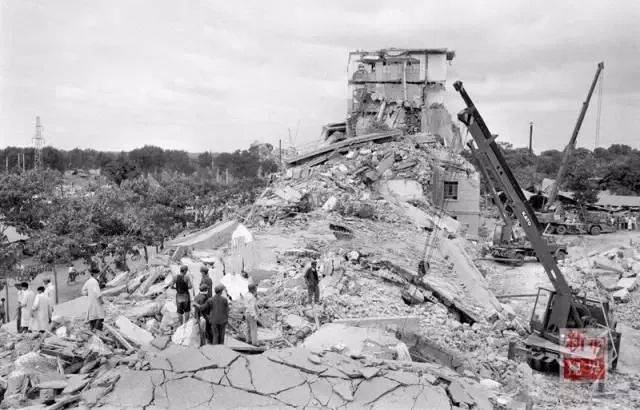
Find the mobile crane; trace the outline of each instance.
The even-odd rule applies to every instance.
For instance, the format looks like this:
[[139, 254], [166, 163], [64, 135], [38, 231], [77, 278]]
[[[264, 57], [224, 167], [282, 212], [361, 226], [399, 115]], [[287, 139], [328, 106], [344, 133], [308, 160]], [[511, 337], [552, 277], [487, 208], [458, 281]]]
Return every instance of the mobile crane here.
[[[519, 237], [514, 233], [515, 223], [515, 219], [512, 208], [508, 203], [504, 203], [489, 176], [488, 167], [482, 157], [477, 150], [471, 140], [467, 144], [476, 163], [486, 183], [500, 216], [503, 221], [503, 225], [496, 225], [494, 231], [492, 244], [489, 248], [490, 255], [496, 260], [502, 262], [510, 263], [517, 266], [523, 266], [526, 257], [536, 257], [535, 251], [530, 242], [524, 238]], [[547, 243], [556, 260], [563, 260], [568, 253], [566, 245], [556, 243], [552, 238], [547, 237]]]
[[[505, 160], [499, 147], [495, 141], [497, 136], [492, 135], [479, 112], [464, 88], [462, 82], [456, 81], [453, 86], [460, 94], [467, 107], [458, 114], [458, 119], [465, 124], [477, 147], [477, 154], [488, 167], [502, 191], [506, 195], [513, 213], [523, 229], [548, 277], [553, 289], [539, 288], [530, 322], [531, 333], [524, 343], [524, 351], [531, 367], [537, 370], [552, 371], [559, 369], [562, 357], [569, 352], [566, 346], [565, 329], [575, 329], [598, 328], [606, 331], [609, 352], [615, 353], [610, 367], [615, 370], [621, 335], [616, 330], [616, 323], [608, 302], [591, 299], [578, 295], [569, 285], [557, 264], [545, 239], [540, 232], [537, 218]], [[516, 349], [510, 347], [510, 355]]]

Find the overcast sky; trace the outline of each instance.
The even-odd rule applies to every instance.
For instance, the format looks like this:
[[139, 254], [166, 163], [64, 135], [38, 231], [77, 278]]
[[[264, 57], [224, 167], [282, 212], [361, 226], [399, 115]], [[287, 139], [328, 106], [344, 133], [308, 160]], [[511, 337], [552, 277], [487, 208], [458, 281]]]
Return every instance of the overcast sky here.
[[[0, 146], [30, 144], [36, 115], [41, 115], [47, 144], [66, 149], [77, 147], [107, 150], [127, 150], [147, 144], [193, 151], [227, 151], [247, 147], [252, 141], [287, 142], [289, 128], [297, 145], [318, 138], [322, 124], [344, 120], [346, 108], [346, 63], [349, 50], [391, 47], [448, 48], [457, 51], [449, 72], [447, 106], [454, 115], [462, 106], [452, 86], [453, 80], [462, 79], [492, 132], [517, 146], [527, 145], [529, 120], [534, 122], [534, 149], [562, 148], [569, 137], [599, 60], [605, 62], [600, 144], [623, 143], [640, 148], [640, 1], [631, 1], [425, 1], [421, 2], [359, 1], [229, 1], [127, 0], [89, 1], [3, 0], [1, 4], [0, 85]], [[594, 148], [597, 95], [596, 93], [579, 138], [580, 145]]]

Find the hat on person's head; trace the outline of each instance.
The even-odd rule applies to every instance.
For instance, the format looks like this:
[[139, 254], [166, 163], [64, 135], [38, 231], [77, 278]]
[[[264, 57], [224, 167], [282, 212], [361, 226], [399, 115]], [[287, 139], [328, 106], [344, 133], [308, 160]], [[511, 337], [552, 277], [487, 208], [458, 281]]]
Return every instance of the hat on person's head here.
[[203, 265], [203, 266], [200, 267], [200, 272], [203, 273], [208, 273], [209, 270], [208, 267], [207, 267]]
[[21, 285], [21, 287], [26, 288], [28, 288], [28, 283], [26, 282], [22, 282]]
[[183, 273], [187, 272], [188, 268], [186, 265], [181, 265], [180, 268], [180, 272]]
[[316, 260], [312, 260], [311, 263], [311, 265], [315, 266], [316, 264], [317, 266], [317, 261]]
[[39, 286], [37, 289], [38, 292], [44, 292], [45, 288], [44, 286]]
[[206, 284], [200, 284], [199, 288], [200, 292], [208, 292], [209, 288], [210, 287]]
[[225, 288], [225, 286], [221, 284], [219, 284], [215, 286], [214, 290], [216, 294], [220, 294]]

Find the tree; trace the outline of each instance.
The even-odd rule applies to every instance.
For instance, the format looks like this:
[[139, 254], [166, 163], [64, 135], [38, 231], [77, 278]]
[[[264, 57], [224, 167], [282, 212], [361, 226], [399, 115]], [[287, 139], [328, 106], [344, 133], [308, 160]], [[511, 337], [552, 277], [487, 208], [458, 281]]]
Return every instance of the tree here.
[[121, 154], [120, 156], [112, 160], [106, 164], [103, 170], [104, 174], [111, 180], [119, 186], [124, 180], [135, 178], [141, 174], [140, 170], [135, 163], [127, 159], [125, 155]]

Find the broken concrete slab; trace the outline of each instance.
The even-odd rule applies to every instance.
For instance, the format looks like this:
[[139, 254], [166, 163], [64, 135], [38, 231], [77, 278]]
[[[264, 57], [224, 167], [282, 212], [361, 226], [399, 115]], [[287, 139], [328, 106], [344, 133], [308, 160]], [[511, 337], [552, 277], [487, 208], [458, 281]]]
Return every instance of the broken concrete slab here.
[[154, 339], [151, 343], [152, 346], [160, 350], [162, 350], [166, 348], [170, 341], [170, 337], [166, 335], [162, 335], [154, 338]]
[[275, 394], [294, 387], [306, 382], [306, 380], [298, 370], [291, 367], [279, 364], [272, 361], [263, 355], [247, 356], [248, 370], [251, 375], [251, 380], [253, 385], [258, 393], [267, 395], [271, 394]]
[[248, 360], [244, 357], [240, 357], [234, 361], [227, 371], [226, 377], [231, 385], [231, 386], [239, 389], [251, 391], [255, 391], [255, 388], [252, 382], [251, 375], [248, 368]]
[[626, 289], [620, 289], [612, 294], [614, 301], [625, 303], [629, 301], [630, 299], [630, 294], [628, 290]]
[[393, 349], [400, 341], [396, 338], [394, 334], [381, 329], [356, 327], [337, 323], [329, 323], [324, 325], [305, 340], [303, 346], [313, 351], [332, 350], [338, 348], [345, 354], [368, 355], [380, 358], [393, 358], [394, 351]]
[[149, 360], [149, 365], [150, 369], [155, 370], [161, 370], [172, 371], [169, 361], [165, 358], [157, 355], [152, 357]]
[[102, 404], [115, 406], [123, 408], [128, 407], [145, 407], [152, 403], [153, 397], [154, 386], [151, 378], [152, 372], [137, 371], [126, 368], [121, 368], [120, 375], [121, 376], [115, 385], [112, 392], [100, 400]]
[[[316, 405], [327, 406], [330, 400], [332, 395], [334, 394], [332, 384], [325, 378], [319, 378], [308, 385], [310, 386], [313, 398], [318, 404]], [[312, 405], [315, 403], [311, 403]]]
[[365, 405], [373, 402], [383, 395], [399, 386], [400, 384], [392, 380], [383, 377], [380, 377], [369, 380], [365, 380], [359, 384], [356, 391], [353, 396], [353, 400], [356, 405]]
[[275, 409], [288, 408], [284, 404], [270, 397], [261, 395], [230, 387], [218, 385], [212, 385], [213, 391], [213, 400], [210, 402], [211, 408], [219, 408], [223, 409], [236, 408], [270, 408]]
[[136, 305], [127, 307], [127, 308], [124, 312], [124, 316], [128, 318], [135, 319], [142, 317], [148, 317], [155, 316], [160, 313], [161, 305], [157, 302], [153, 301], [150, 301]]
[[343, 400], [348, 401], [353, 401], [354, 397], [353, 392], [353, 386], [350, 380], [347, 380], [337, 383], [332, 386], [334, 392], [338, 394]]
[[208, 369], [197, 371], [193, 377], [200, 380], [210, 383], [216, 384], [220, 384], [221, 381], [225, 374], [225, 369], [217, 368], [212, 369]]
[[118, 328], [119, 332], [127, 339], [136, 344], [141, 346], [149, 344], [153, 341], [154, 337], [147, 331], [134, 324], [126, 317], [121, 315], [116, 319], [115, 324]]
[[380, 371], [381, 370], [377, 367], [362, 367], [360, 370], [360, 374], [366, 379], [368, 380], [372, 378], [377, 375]]
[[291, 406], [298, 407], [304, 407], [312, 400], [312, 396], [309, 385], [307, 383], [297, 386], [279, 393], [275, 397], [277, 399]]
[[199, 348], [201, 354], [205, 356], [215, 367], [221, 368], [225, 368], [229, 366], [235, 359], [239, 357], [239, 354], [228, 347], [224, 345], [205, 345]]
[[635, 290], [638, 285], [638, 281], [637, 277], [628, 277], [626, 278], [622, 278], [617, 282], [617, 286], [621, 289], [625, 289], [629, 292]]
[[373, 403], [372, 409], [378, 409], [382, 410], [391, 409], [427, 408], [431, 408], [430, 404], [425, 403], [421, 405], [417, 405], [416, 401], [416, 397], [418, 397], [423, 390], [423, 386], [400, 386], [400, 387], [381, 397]]
[[166, 392], [166, 402], [156, 399], [154, 403], [159, 406], [171, 409], [177, 409], [210, 408], [210, 402], [214, 395], [212, 385], [208, 383], [192, 378], [182, 378], [168, 381], [163, 385]]
[[455, 405], [460, 406], [465, 405], [469, 407], [473, 407], [475, 405], [475, 401], [467, 392], [460, 383], [453, 381], [447, 388], [451, 401]]
[[280, 349], [267, 351], [265, 354], [266, 357], [275, 362], [299, 369], [306, 373], [319, 374], [327, 370], [327, 366], [320, 365], [312, 363], [310, 359], [313, 354], [309, 350], [299, 347], [294, 347], [292, 348]]
[[611, 272], [607, 275], [600, 275], [596, 277], [596, 282], [600, 284], [605, 290], [610, 291], [616, 291], [622, 288], [618, 286], [619, 274]]
[[165, 351], [164, 358], [169, 361], [170, 364], [173, 371], [177, 373], [188, 372], [194, 372], [203, 369], [213, 367], [217, 367], [215, 362], [209, 359], [202, 354], [198, 348], [190, 346], [180, 346], [176, 345]]
[[63, 390], [62, 394], [72, 394], [77, 392], [84, 388], [88, 383], [90, 379], [88, 375], [71, 374], [67, 376], [67, 385]]
[[599, 257], [600, 258], [596, 258], [593, 262], [593, 267], [613, 272], [619, 274], [623, 274], [624, 270], [617, 266], [611, 261], [605, 258]]
[[414, 408], [427, 408], [435, 410], [450, 410], [452, 407], [449, 398], [445, 389], [441, 386], [424, 385], [421, 393], [416, 397], [415, 406]]
[[420, 378], [418, 374], [413, 372], [408, 372], [397, 370], [393, 370], [395, 371], [390, 371], [384, 374], [384, 376], [397, 382], [403, 385], [416, 385], [420, 384]]
[[412, 315], [410, 316], [392, 316], [374, 317], [360, 318], [338, 319], [333, 321], [332, 323], [344, 324], [351, 326], [373, 328], [398, 330], [403, 329], [406, 331], [414, 331], [416, 332], [420, 330], [420, 322], [421, 318], [418, 316]]

